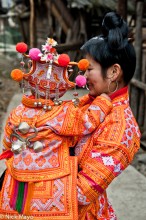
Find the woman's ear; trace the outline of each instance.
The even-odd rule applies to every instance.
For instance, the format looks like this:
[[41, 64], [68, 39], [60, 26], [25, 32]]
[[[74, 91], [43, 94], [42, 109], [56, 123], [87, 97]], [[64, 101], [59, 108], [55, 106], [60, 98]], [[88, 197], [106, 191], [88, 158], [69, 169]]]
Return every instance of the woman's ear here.
[[115, 81], [120, 79], [121, 78], [122, 70], [120, 65], [118, 64], [113, 64], [109, 69], [107, 76], [107, 78], [111, 80], [111, 81]]

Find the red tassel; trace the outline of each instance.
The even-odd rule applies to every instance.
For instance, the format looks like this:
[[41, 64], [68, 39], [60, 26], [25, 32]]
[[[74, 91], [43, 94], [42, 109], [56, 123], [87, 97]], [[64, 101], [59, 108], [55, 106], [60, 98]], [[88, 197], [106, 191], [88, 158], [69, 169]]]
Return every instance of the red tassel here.
[[3, 152], [0, 156], [0, 160], [5, 159], [11, 158], [13, 156], [13, 152], [11, 150], [7, 150]]

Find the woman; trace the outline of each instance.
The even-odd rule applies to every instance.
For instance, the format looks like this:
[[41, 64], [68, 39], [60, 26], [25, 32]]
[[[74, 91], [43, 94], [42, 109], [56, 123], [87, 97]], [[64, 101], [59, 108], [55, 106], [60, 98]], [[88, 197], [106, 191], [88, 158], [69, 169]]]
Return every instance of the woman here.
[[[0, 213], [17, 216], [21, 213], [29, 216], [35, 219], [57, 219], [76, 220], [77, 218], [81, 220], [92, 220], [96, 219], [101, 220], [112, 220], [117, 219], [111, 206], [108, 202], [106, 194], [106, 189], [113, 179], [123, 171], [129, 164], [132, 160], [139, 147], [140, 139], [140, 133], [136, 122], [130, 108], [128, 98], [128, 90], [127, 86], [134, 73], [135, 67], [135, 53], [132, 45], [128, 40], [128, 29], [126, 24], [117, 14], [112, 12], [107, 14], [103, 21], [103, 35], [93, 38], [83, 45], [82, 50], [86, 53], [86, 57], [90, 64], [85, 73], [89, 90], [89, 94], [81, 98], [78, 108], [70, 103], [64, 103], [60, 106], [54, 106], [53, 101], [49, 100], [49, 105], [53, 105], [52, 110], [48, 112], [39, 109], [36, 104], [36, 109], [32, 112], [31, 108], [37, 103], [30, 97], [24, 97], [21, 105], [14, 110], [7, 124], [5, 139], [4, 143], [7, 149], [12, 146], [9, 140], [10, 133], [15, 137], [16, 126], [20, 130], [19, 124], [23, 118], [38, 130], [38, 135], [29, 140], [30, 150], [28, 146], [22, 153], [16, 155], [7, 162], [9, 171], [5, 178], [1, 193], [0, 206]], [[43, 142], [43, 150], [37, 154], [33, 151], [34, 144], [37, 140]], [[76, 157], [68, 157], [68, 147], [75, 146], [75, 152], [70, 153]], [[32, 127], [22, 136], [31, 137], [30, 133], [34, 131], [34, 127]], [[77, 184], [76, 181], [76, 163], [78, 160], [78, 165]], [[18, 191], [17, 202], [15, 194], [13, 188]], [[27, 187], [27, 195], [21, 193]], [[36, 80], [30, 77], [31, 85]], [[36, 67], [40, 70], [40, 63], [35, 64]], [[32, 74], [41, 75], [37, 71]], [[32, 113], [40, 117], [32, 117]], [[54, 76], [56, 76], [56, 67], [52, 67], [55, 69]], [[10, 188], [10, 179], [13, 184]], [[74, 190], [77, 186], [77, 194]], [[20, 194], [18, 189], [19, 183]], [[18, 135], [22, 135], [20, 131]]]
[[[88, 103], [93, 103], [101, 94], [105, 94], [110, 97], [113, 108], [97, 128], [90, 134], [84, 136], [77, 140], [75, 147], [75, 154], [78, 158], [78, 163], [79, 169], [77, 177], [78, 207], [78, 219], [83, 220], [104, 220], [117, 220], [116, 216], [112, 207], [108, 201], [106, 193], [106, 189], [115, 177], [117, 177], [132, 161], [140, 146], [140, 133], [139, 128], [133, 115], [129, 104], [128, 85], [134, 74], [136, 62], [136, 57], [133, 45], [131, 43], [128, 38], [128, 27], [125, 21], [115, 12], [111, 12], [106, 14], [103, 20], [102, 25], [103, 34], [93, 38], [86, 42], [81, 48], [85, 54], [90, 64], [85, 73], [89, 94], [81, 98], [80, 103], [80, 109], [84, 109]], [[50, 128], [62, 136], [61, 129], [50, 124]], [[74, 134], [69, 133], [69, 136], [73, 136]]]
[[93, 38], [86, 42], [81, 48], [85, 54], [90, 64], [85, 73], [89, 90], [89, 100], [93, 100], [102, 93], [109, 95], [112, 101], [113, 107], [112, 111], [107, 115], [105, 119], [93, 133], [87, 137], [83, 137], [77, 144], [75, 147], [75, 155], [78, 156], [79, 169], [78, 176], [78, 190], [79, 212], [79, 219], [82, 220], [104, 220], [102, 219], [113, 220], [117, 219], [115, 214], [107, 198], [106, 189], [115, 177], [116, 177], [130, 164], [134, 157], [140, 146], [140, 132], [138, 126], [130, 108], [129, 104], [128, 85], [134, 74], [136, 62], [135, 52], [133, 46], [128, 38], [128, 28], [126, 23], [116, 12], [110, 12], [105, 15], [102, 24], [102, 35]]

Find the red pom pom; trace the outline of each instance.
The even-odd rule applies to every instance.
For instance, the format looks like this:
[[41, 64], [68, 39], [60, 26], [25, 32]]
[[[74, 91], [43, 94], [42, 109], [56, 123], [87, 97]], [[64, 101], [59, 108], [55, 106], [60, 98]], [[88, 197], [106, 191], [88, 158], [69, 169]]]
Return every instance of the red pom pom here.
[[24, 42], [20, 42], [16, 44], [16, 50], [20, 53], [25, 53], [26, 52], [28, 47], [27, 44], [24, 43]]
[[33, 48], [29, 50], [29, 55], [32, 60], [39, 61], [40, 59], [39, 54], [42, 52], [37, 48]]
[[69, 64], [70, 60], [70, 57], [66, 54], [61, 54], [58, 59], [58, 62], [60, 66], [65, 67]]
[[18, 82], [20, 82], [23, 78], [23, 72], [19, 69], [14, 69], [11, 73], [11, 75], [12, 79]]
[[82, 87], [86, 85], [86, 78], [84, 76], [80, 75], [78, 75], [75, 80], [77, 86]]

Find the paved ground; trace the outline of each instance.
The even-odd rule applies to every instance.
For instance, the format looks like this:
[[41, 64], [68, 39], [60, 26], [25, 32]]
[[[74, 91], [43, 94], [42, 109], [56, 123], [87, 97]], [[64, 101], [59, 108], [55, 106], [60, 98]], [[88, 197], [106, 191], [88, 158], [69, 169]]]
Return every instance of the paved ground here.
[[[116, 211], [118, 218], [118, 220], [146, 220], [146, 177], [144, 176], [136, 170], [133, 166], [129, 166], [118, 178], [113, 181], [108, 190], [109, 199], [111, 202], [113, 206]], [[20, 102], [21, 98], [21, 95], [16, 94], [12, 99], [9, 105], [7, 110], [7, 114]], [[4, 168], [4, 164], [2, 161], [0, 164], [0, 174]], [[70, 99], [71, 97], [70, 93], [66, 95], [65, 99]], [[79, 91], [80, 95], [81, 94], [85, 93], [84, 89]], [[5, 119], [3, 123], [5, 123], [5, 121], [7, 117], [7, 115], [6, 115]]]

